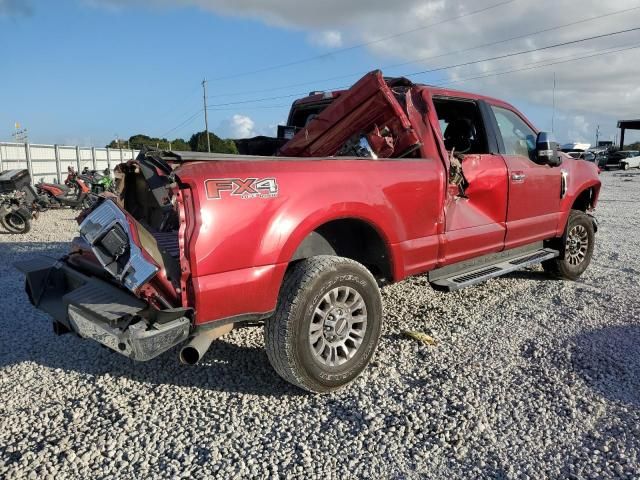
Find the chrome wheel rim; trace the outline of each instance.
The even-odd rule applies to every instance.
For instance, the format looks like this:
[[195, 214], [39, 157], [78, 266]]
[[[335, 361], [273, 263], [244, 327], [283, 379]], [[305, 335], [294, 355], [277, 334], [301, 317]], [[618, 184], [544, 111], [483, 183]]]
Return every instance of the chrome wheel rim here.
[[582, 225], [575, 225], [570, 231], [567, 237], [566, 250], [566, 257], [569, 264], [576, 266], [583, 262], [586, 257], [588, 246], [588, 234], [586, 228]]
[[309, 329], [309, 343], [314, 359], [323, 365], [333, 367], [341, 365], [350, 360], [356, 354], [363, 342], [367, 326], [367, 309], [363, 298], [355, 289], [347, 286], [341, 286], [333, 289], [324, 295], [315, 307]]

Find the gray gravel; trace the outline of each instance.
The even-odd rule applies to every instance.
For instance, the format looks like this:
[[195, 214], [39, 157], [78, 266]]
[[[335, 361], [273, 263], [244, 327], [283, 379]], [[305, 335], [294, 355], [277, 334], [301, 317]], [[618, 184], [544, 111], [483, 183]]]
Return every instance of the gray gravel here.
[[[350, 388], [329, 396], [316, 396], [294, 389], [271, 371], [263, 348], [262, 333], [258, 328], [238, 330], [216, 343], [198, 367], [179, 366], [175, 350], [147, 363], [135, 363], [96, 344], [70, 336], [54, 337], [48, 319], [31, 308], [23, 292], [21, 277], [9, 264], [22, 255], [63, 253], [75, 229], [72, 211], [47, 211], [26, 236], [0, 235], [0, 291], [3, 299], [0, 323], [0, 478], [176, 478], [287, 477], [357, 478], [640, 478], [640, 229], [640, 174], [602, 173], [604, 185], [598, 215], [600, 223], [594, 262], [579, 282], [551, 281], [535, 268], [453, 294], [434, 293], [422, 277], [384, 288], [385, 328], [376, 360]], [[404, 329], [422, 330], [439, 339], [436, 348], [400, 336]]]

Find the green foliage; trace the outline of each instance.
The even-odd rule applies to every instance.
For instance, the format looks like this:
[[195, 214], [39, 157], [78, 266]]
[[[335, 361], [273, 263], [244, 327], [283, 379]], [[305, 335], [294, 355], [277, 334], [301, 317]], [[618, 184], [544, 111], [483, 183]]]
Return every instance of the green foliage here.
[[[210, 131], [209, 136], [211, 147], [211, 152], [219, 153], [234, 154], [239, 153], [233, 140], [229, 139], [222, 139]], [[202, 131], [195, 134], [190, 138], [189, 143], [192, 151], [207, 152], [207, 139], [205, 132]]]
[[176, 139], [171, 142], [171, 149], [175, 151], [190, 151], [191, 149], [189, 143], [183, 139]]
[[[164, 150], [183, 151], [192, 151], [207, 152], [207, 144], [205, 132], [201, 131], [193, 134], [188, 142], [181, 138], [178, 138], [170, 141], [165, 138], [156, 138], [141, 134], [133, 135], [127, 140], [113, 141], [106, 147], [111, 148], [129, 148], [139, 150], [146, 146]], [[209, 135], [211, 146], [211, 152], [218, 153], [237, 154], [238, 151], [233, 140], [229, 139], [222, 139], [210, 131]]]
[[165, 138], [156, 138], [141, 134], [130, 136], [129, 140], [119, 140], [119, 142], [113, 141], [106, 146], [109, 148], [129, 148], [139, 150], [146, 146], [157, 148], [164, 150], [189, 151], [191, 149], [188, 142], [183, 139], [179, 138], [173, 140], [169, 140]]
[[625, 150], [640, 150], [640, 142], [636, 142], [625, 146]]

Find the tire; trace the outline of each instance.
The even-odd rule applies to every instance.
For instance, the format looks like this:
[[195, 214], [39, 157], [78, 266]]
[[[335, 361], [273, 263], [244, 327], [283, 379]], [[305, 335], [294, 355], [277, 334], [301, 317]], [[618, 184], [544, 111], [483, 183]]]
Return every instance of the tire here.
[[594, 226], [591, 218], [584, 212], [577, 210], [572, 210], [570, 214], [564, 234], [560, 239], [566, 243], [561, 250], [561, 257], [543, 262], [542, 264], [545, 271], [554, 277], [564, 279], [575, 280], [582, 275], [590, 263], [593, 253], [595, 238]]
[[[334, 256], [316, 256], [298, 262], [291, 266], [282, 285], [275, 313], [266, 323], [264, 332], [267, 355], [272, 366], [283, 379], [303, 389], [318, 393], [330, 392], [345, 386], [359, 376], [371, 359], [379, 342], [382, 320], [382, 304], [379, 288], [372, 274], [362, 265], [352, 260]], [[315, 336], [317, 341], [312, 345]]]
[[31, 228], [31, 219], [25, 217], [17, 211], [10, 211], [3, 214], [1, 220], [2, 225], [5, 229], [11, 233], [18, 234], [24, 234], [29, 232]]
[[622, 169], [626, 171], [629, 170], [629, 164], [627, 163], [623, 163], [622, 165]]

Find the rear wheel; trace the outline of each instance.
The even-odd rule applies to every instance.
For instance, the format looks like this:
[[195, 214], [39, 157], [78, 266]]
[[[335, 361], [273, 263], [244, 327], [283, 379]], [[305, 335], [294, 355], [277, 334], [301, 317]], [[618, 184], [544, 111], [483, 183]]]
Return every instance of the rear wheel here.
[[382, 309], [380, 293], [376, 281], [366, 268], [353, 260], [332, 256], [318, 256], [300, 261], [291, 267], [283, 284], [275, 314], [265, 324], [265, 341], [268, 358], [276, 371], [282, 378], [299, 387], [314, 392], [327, 392], [338, 389], [354, 380], [364, 369], [372, 357], [378, 344], [381, 328]]
[[629, 164], [627, 163], [623, 163], [622, 165], [622, 169], [626, 171], [627, 170], [629, 170]]
[[11, 233], [21, 234], [28, 233], [31, 228], [31, 220], [23, 216], [20, 212], [16, 211], [10, 211], [2, 215], [1, 221], [2, 225], [5, 229]]
[[563, 237], [565, 243], [563, 248], [564, 252], [563, 258], [558, 258], [543, 262], [543, 267], [546, 272], [558, 278], [573, 280], [577, 279], [587, 268], [591, 260], [593, 252], [595, 237], [594, 225], [591, 218], [584, 212], [577, 210], [572, 210]]

